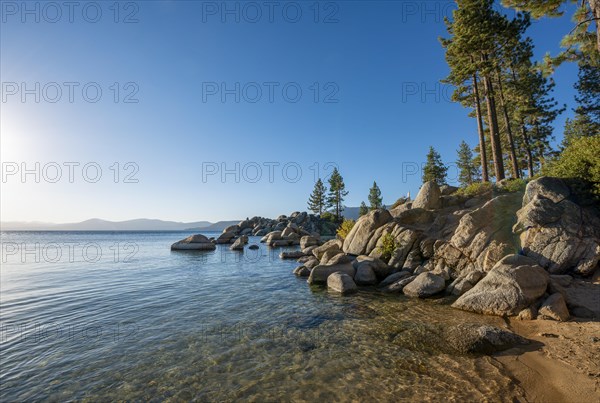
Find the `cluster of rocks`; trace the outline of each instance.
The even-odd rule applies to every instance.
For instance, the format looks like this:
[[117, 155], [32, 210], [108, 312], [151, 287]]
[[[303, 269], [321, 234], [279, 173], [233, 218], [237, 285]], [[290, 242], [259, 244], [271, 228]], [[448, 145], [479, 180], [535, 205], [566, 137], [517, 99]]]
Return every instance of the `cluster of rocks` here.
[[[300, 245], [309, 246], [320, 244], [321, 235], [328, 236], [334, 236], [337, 229], [337, 225], [316, 215], [305, 212], [293, 212], [288, 216], [282, 215], [275, 219], [256, 217], [244, 220], [237, 224], [226, 227], [217, 238], [208, 238], [200, 234], [191, 236], [175, 243], [171, 246], [171, 250], [215, 250], [217, 244], [231, 244], [230, 249], [242, 251], [249, 241], [249, 236], [262, 236], [261, 242], [271, 247], [279, 247]], [[249, 245], [253, 249], [257, 249], [258, 245]], [[303, 242], [300, 241], [305, 238]]]
[[[473, 197], [458, 195], [452, 187], [438, 187], [433, 181], [424, 184], [414, 202], [407, 202], [391, 210], [375, 210], [360, 218], [344, 240], [332, 240], [308, 250], [303, 250], [299, 261], [302, 265], [294, 270], [295, 274], [308, 277], [309, 284], [322, 284], [342, 294], [356, 292], [359, 286], [377, 286], [382, 292], [403, 294], [409, 297], [424, 298], [441, 295], [458, 297], [452, 307], [479, 313], [506, 316], [515, 315], [524, 320], [537, 318], [567, 320], [571, 314], [587, 317], [600, 317], [600, 286], [583, 277], [600, 275], [600, 214], [597, 206], [580, 204], [566, 182], [555, 178], [541, 178], [529, 182], [524, 192], [509, 193], [492, 191]], [[382, 241], [390, 233], [395, 245], [389, 258], [383, 256]]]
[[240, 223], [228, 227], [223, 230], [223, 234], [231, 233], [235, 236], [239, 235], [256, 236], [264, 236], [272, 232], [279, 231], [283, 231], [287, 228], [291, 228], [300, 234], [318, 236], [320, 235], [331, 236], [335, 235], [337, 227], [335, 224], [317, 215], [297, 211], [292, 213], [288, 216], [282, 215], [275, 219], [271, 219], [262, 217], [255, 217], [241, 221]]

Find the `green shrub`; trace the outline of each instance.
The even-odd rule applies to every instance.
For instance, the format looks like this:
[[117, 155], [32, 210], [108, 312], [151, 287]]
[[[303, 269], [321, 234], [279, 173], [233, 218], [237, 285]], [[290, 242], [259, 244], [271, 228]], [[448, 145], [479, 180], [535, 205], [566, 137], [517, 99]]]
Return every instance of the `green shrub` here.
[[600, 135], [576, 138], [571, 140], [568, 145], [557, 158], [551, 161], [543, 168], [543, 175], [564, 178], [573, 178], [582, 180], [588, 184], [587, 189], [581, 190], [591, 193], [598, 200], [600, 200]]
[[512, 179], [508, 180], [505, 182], [500, 190], [506, 192], [510, 192], [510, 193], [522, 191], [525, 189], [526, 185], [527, 184], [525, 180], [518, 178], [520, 179]]
[[335, 215], [330, 212], [325, 212], [321, 214], [321, 218], [326, 221], [337, 224], [338, 222]]
[[488, 192], [492, 190], [494, 186], [489, 182], [477, 182], [472, 184], [465, 187], [459, 189], [455, 194], [465, 196], [471, 197], [483, 194]]
[[391, 257], [391, 256], [394, 251], [398, 246], [396, 242], [395, 237], [390, 233], [386, 233], [388, 234], [383, 235], [381, 239], [381, 244], [378, 248], [379, 252], [381, 252], [381, 259], [387, 263]]
[[340, 226], [337, 230], [337, 234], [341, 239], [345, 239], [355, 224], [355, 220], [351, 220], [345, 219], [344, 220]]

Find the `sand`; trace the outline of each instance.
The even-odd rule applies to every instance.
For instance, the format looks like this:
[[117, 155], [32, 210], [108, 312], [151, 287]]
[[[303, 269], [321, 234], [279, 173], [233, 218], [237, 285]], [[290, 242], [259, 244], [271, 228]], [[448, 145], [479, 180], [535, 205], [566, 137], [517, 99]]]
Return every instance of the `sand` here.
[[513, 318], [509, 324], [513, 331], [533, 341], [530, 345], [511, 349], [496, 355], [495, 358], [502, 364], [524, 391], [528, 402], [600, 402], [600, 322], [576, 320], [561, 323], [547, 320], [521, 321]]

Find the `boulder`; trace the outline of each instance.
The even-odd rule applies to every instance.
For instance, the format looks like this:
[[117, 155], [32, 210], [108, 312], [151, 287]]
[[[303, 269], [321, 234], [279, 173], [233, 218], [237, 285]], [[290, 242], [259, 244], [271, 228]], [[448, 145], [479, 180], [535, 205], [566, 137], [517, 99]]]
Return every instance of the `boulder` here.
[[526, 308], [519, 312], [518, 316], [516, 317], [520, 320], [534, 320], [537, 318], [537, 314], [538, 312], [536, 307], [535, 306], [531, 306], [527, 308]]
[[264, 242], [269, 243], [276, 240], [281, 240], [282, 238], [282, 231], [272, 231], [267, 234], [261, 239], [261, 242]]
[[267, 246], [274, 247], [280, 247], [291, 246], [295, 244], [295, 241], [291, 240], [285, 240], [283, 239], [279, 240], [270, 241]]
[[326, 255], [330, 252], [328, 251], [323, 257], [321, 260], [321, 264], [326, 265], [334, 265], [346, 263], [350, 263], [351, 261], [350, 257], [349, 257], [342, 252], [340, 252], [330, 257]]
[[327, 277], [327, 284], [328, 288], [343, 295], [345, 295], [357, 292], [358, 290], [356, 285], [352, 278], [347, 274], [340, 272], [336, 272]]
[[445, 286], [445, 280], [441, 277], [428, 272], [425, 272], [420, 274], [412, 281], [404, 287], [403, 292], [406, 296], [412, 297], [425, 298], [436, 294], [444, 290]]
[[459, 188], [457, 187], [445, 184], [445, 185], [440, 186], [439, 188], [442, 196], [446, 196], [451, 195], [456, 192]]
[[523, 206], [517, 213], [518, 220], [514, 228], [514, 232], [520, 235], [520, 243], [524, 254], [534, 259], [543, 267], [553, 274], [561, 274], [570, 271], [585, 276], [592, 275], [598, 267], [600, 260], [600, 214], [596, 206], [581, 206], [569, 199], [571, 193], [566, 183], [562, 179], [543, 177], [528, 183], [523, 200]]
[[302, 236], [300, 240], [300, 245], [302, 249], [312, 246], [318, 245], [319, 243], [319, 239], [315, 237], [311, 236]]
[[447, 290], [450, 294], [458, 296], [462, 295], [466, 292], [473, 288], [477, 283], [483, 277], [485, 273], [477, 271], [471, 271], [473, 272], [466, 273], [461, 276], [457, 278], [448, 286]]
[[248, 249], [253, 250], [258, 250], [259, 248], [259, 246], [255, 244], [251, 244], [248, 248]]
[[417, 278], [417, 275], [411, 275], [408, 277], [403, 278], [399, 280], [398, 280], [391, 284], [382, 288], [381, 290], [382, 292], [391, 293], [399, 293], [403, 291], [404, 287], [410, 283]]
[[564, 298], [561, 293], [554, 293], [547, 298], [542, 304], [539, 309], [538, 313], [538, 317], [542, 319], [550, 319], [558, 321], [567, 321], [570, 315]]
[[312, 252], [315, 257], [320, 260], [323, 256], [328, 250], [332, 250], [336, 252], [332, 255], [342, 252], [341, 247], [341, 241], [336, 239], [333, 239], [326, 242], [322, 245], [314, 249], [313, 250]]
[[297, 276], [300, 277], [308, 277], [310, 274], [311, 270], [306, 267], [307, 266], [302, 265], [294, 269], [293, 273]]
[[314, 245], [316, 246], [309, 246], [301, 249], [303, 253], [307, 255], [314, 256], [312, 252], [318, 246]]
[[305, 256], [305, 254], [301, 251], [283, 251], [285, 252], [281, 252], [279, 256], [282, 259], [297, 259]]
[[237, 235], [237, 234], [240, 230], [240, 226], [236, 224], [237, 225], [233, 225], [226, 227], [223, 231], [223, 233], [232, 232], [235, 234], [233, 235]]
[[360, 263], [365, 262], [370, 262], [373, 271], [379, 280], [385, 279], [387, 277], [391, 274], [393, 269], [387, 264], [378, 258], [364, 255], [359, 255], [353, 262], [355, 268], [357, 268]]
[[419, 192], [417, 196], [412, 204], [412, 209], [420, 208], [428, 210], [437, 209], [441, 208], [441, 192], [439, 186], [433, 181], [429, 181], [424, 183]]
[[295, 234], [295, 231], [290, 227], [286, 227], [282, 232], [281, 236], [284, 238], [288, 238], [289, 237], [293, 234]]
[[310, 258], [304, 262], [303, 263], [307, 268], [312, 269], [318, 265], [320, 264], [319, 260], [313, 256], [312, 257], [308, 257]]
[[389, 275], [377, 286], [381, 287], [385, 287], [398, 281], [411, 276], [411, 273], [408, 271], [401, 271]]
[[235, 237], [237, 232], [233, 231], [227, 231], [229, 232], [224, 232], [216, 239], [216, 243], [219, 244], [223, 244], [230, 243]]
[[500, 316], [509, 315], [515, 315], [533, 303], [545, 293], [548, 282], [548, 273], [530, 258], [519, 255], [508, 255], [499, 261], [486, 276], [471, 289], [461, 296], [452, 306], [459, 309], [480, 313]]
[[490, 354], [508, 349], [523, 344], [529, 344], [528, 340], [514, 333], [492, 326], [468, 323], [464, 324], [446, 326], [442, 328], [443, 338], [447, 344], [459, 353], [468, 354]]
[[458, 275], [463, 272], [478, 271], [488, 272], [499, 260], [519, 249], [518, 237], [514, 235], [511, 229], [516, 220], [515, 214], [522, 202], [522, 197], [520, 193], [510, 193], [495, 197], [487, 202], [482, 206], [470, 212], [466, 213], [461, 217], [455, 230], [449, 241], [442, 241], [434, 247], [434, 256], [436, 261], [442, 260]]
[[236, 239], [235, 241], [230, 247], [231, 250], [235, 250], [242, 251], [244, 248], [244, 244], [245, 246], [248, 242], [248, 237], [244, 235]]
[[354, 279], [358, 285], [373, 285], [377, 284], [377, 277], [372, 267], [372, 263], [368, 261], [364, 261], [358, 265]]
[[391, 214], [385, 209], [378, 209], [372, 211], [361, 217], [358, 220], [344, 240], [342, 250], [346, 253], [356, 255], [365, 254], [367, 245], [377, 229], [392, 220]]
[[395, 221], [400, 224], [405, 225], [414, 225], [430, 223], [434, 220], [435, 216], [432, 211], [421, 208], [413, 208], [403, 212], [399, 214], [395, 217]]
[[342, 263], [344, 264], [328, 265], [330, 266], [322, 265], [318, 265], [313, 268], [310, 275], [308, 279], [308, 284], [326, 284], [328, 277], [332, 274], [336, 272], [340, 272], [344, 273], [353, 278], [355, 274], [355, 270], [351, 263]]
[[215, 244], [210, 241], [206, 236], [200, 234], [196, 234], [174, 243], [171, 246], [171, 250], [215, 250], [216, 248]]

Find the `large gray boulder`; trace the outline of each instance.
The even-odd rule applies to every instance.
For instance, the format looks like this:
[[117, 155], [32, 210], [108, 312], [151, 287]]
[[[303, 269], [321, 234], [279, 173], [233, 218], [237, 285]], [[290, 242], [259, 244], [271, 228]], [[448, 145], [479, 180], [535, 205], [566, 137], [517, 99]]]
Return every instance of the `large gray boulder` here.
[[416, 198], [412, 204], [412, 209], [420, 208], [428, 210], [437, 209], [442, 208], [441, 199], [441, 192], [439, 186], [433, 181], [427, 181], [421, 188]]
[[353, 280], [350, 276], [344, 273], [340, 272], [335, 272], [329, 276], [327, 280], [327, 284], [328, 288], [343, 295], [354, 293], [358, 291], [357, 286]]
[[451, 268], [456, 276], [464, 272], [477, 271], [487, 272], [503, 257], [516, 251], [519, 247], [519, 241], [511, 229], [516, 221], [515, 213], [519, 208], [522, 202], [522, 193], [511, 193], [498, 196], [488, 201], [482, 206], [462, 216], [452, 236], [448, 242], [441, 242], [435, 248], [435, 259], [444, 261], [447, 266]]
[[452, 306], [459, 309], [485, 314], [502, 316], [509, 315], [516, 315], [523, 309], [527, 307], [544, 295], [549, 281], [548, 273], [533, 260], [527, 257], [519, 255], [508, 255], [499, 261], [483, 279], [477, 283], [474, 287], [458, 298]]
[[300, 245], [302, 249], [312, 246], [318, 245], [320, 240], [316, 237], [310, 236], [302, 236], [300, 240]]
[[197, 234], [188, 237], [175, 243], [171, 245], [171, 250], [215, 250], [216, 246], [205, 236], [201, 234]]
[[228, 232], [223, 232], [216, 240], [217, 245], [218, 244], [224, 244], [231, 243], [235, 237], [237, 233], [237, 231], [226, 231]]
[[329, 253], [329, 255], [334, 256], [337, 254], [342, 252], [341, 246], [342, 242], [336, 239], [333, 239], [326, 242], [322, 245], [312, 250], [313, 255], [318, 259], [321, 260], [325, 254], [325, 253]]
[[355, 282], [359, 285], [373, 285], [377, 284], [377, 277], [373, 269], [373, 264], [368, 261], [363, 261], [358, 265], [356, 269], [356, 273], [354, 278]]
[[404, 287], [403, 292], [406, 296], [413, 297], [424, 298], [435, 295], [444, 290], [445, 286], [445, 279], [429, 272], [425, 272], [420, 274], [412, 281]]
[[327, 284], [327, 278], [332, 274], [336, 272], [341, 272], [346, 274], [353, 278], [354, 278], [355, 272], [356, 271], [351, 263], [341, 263], [343, 264], [327, 265], [318, 265], [313, 268], [308, 279], [309, 284]]
[[514, 232], [520, 235], [520, 241], [523, 252], [534, 259], [551, 273], [556, 274], [564, 273], [571, 271], [584, 276], [593, 274], [600, 264], [600, 213], [595, 206], [581, 206], [569, 199], [571, 194], [568, 186], [562, 179], [543, 177], [532, 181], [527, 185], [522, 208], [517, 212], [518, 221], [514, 227]]
[[346, 253], [354, 255], [358, 255], [365, 254], [367, 246], [371, 238], [377, 229], [392, 220], [392, 217], [388, 210], [384, 209], [378, 209], [372, 211], [358, 219], [358, 220], [344, 240], [342, 249]]
[[231, 251], [232, 250], [242, 251], [244, 248], [244, 244], [245, 246], [248, 242], [248, 237], [244, 235], [243, 235], [238, 238], [235, 241], [230, 247]]

